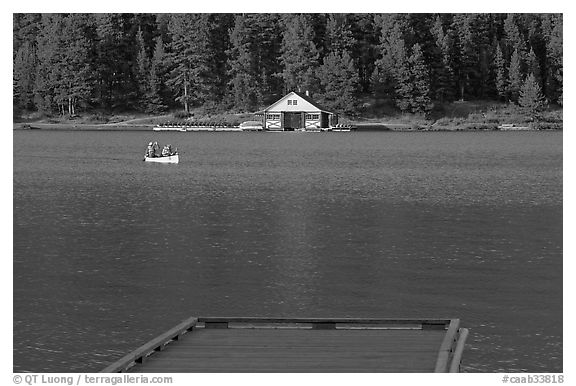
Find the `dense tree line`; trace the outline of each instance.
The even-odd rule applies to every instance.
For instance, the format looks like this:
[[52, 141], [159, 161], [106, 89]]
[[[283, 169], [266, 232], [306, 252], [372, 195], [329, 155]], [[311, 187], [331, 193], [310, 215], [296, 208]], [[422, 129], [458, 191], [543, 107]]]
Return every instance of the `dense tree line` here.
[[[15, 111], [38, 111], [48, 114], [72, 115], [93, 110], [131, 110], [152, 113], [202, 106], [206, 111], [254, 111], [274, 101], [289, 91], [310, 91], [314, 98], [329, 108], [352, 115], [361, 111], [364, 98], [382, 98], [390, 100], [403, 112], [428, 113], [436, 102], [477, 99], [489, 99], [541, 106], [545, 103], [562, 103], [563, 88], [562, 15], [554, 14], [13, 14], [13, 94]], [[526, 95], [536, 95], [529, 102]]]

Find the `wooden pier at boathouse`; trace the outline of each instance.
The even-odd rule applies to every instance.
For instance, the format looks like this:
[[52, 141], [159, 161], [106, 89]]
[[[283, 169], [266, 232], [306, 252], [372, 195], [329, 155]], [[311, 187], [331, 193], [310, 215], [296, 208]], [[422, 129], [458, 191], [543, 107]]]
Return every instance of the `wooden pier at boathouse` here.
[[241, 372], [264, 373], [335, 373], [339, 372], [406, 373], [459, 372], [463, 352], [468, 330], [460, 327], [459, 319], [348, 319], [304, 318], [240, 318], [192, 317], [150, 341], [102, 370], [107, 373], [123, 372], [150, 373], [236, 373]]

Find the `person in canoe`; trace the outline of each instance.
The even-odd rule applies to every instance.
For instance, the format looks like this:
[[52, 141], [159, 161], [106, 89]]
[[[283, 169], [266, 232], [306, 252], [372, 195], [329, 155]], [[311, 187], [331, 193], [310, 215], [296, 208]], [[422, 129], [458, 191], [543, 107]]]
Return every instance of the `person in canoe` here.
[[145, 157], [151, 158], [160, 157], [159, 146], [157, 142], [151, 143], [153, 142], [150, 142], [147, 147], [145, 154]]
[[162, 156], [170, 156], [175, 154], [175, 151], [173, 151], [172, 146], [171, 144], [167, 144], [169, 145], [164, 146], [162, 150]]
[[145, 157], [153, 157], [154, 151], [153, 144], [154, 143], [150, 142], [147, 147], [145, 154]]

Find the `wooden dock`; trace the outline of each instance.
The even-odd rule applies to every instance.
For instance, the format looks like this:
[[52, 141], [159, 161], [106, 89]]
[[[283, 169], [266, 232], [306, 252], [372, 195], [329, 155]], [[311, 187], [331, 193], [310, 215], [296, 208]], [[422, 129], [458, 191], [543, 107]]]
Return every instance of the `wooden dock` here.
[[459, 319], [332, 319], [212, 318], [192, 317], [154, 339], [107, 367], [102, 372], [202, 373], [271, 372], [292, 373], [381, 372], [398, 373], [421, 372], [459, 372], [461, 359], [468, 330], [460, 327]]

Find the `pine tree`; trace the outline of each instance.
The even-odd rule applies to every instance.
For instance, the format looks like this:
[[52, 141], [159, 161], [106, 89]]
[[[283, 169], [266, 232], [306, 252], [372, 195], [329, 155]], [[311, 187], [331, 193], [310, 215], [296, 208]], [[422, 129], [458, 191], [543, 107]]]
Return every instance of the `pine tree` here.
[[167, 82], [177, 99], [188, 113], [192, 104], [204, 106], [208, 111], [216, 109], [223, 99], [225, 94], [227, 78], [226, 73], [226, 51], [229, 47], [228, 31], [230, 19], [230, 15], [220, 14], [173, 14], [168, 25], [171, 37], [170, 50], [168, 57], [171, 69]]
[[376, 67], [373, 76], [372, 83], [376, 94], [388, 95], [393, 94], [398, 106], [404, 111], [408, 106], [404, 101], [408, 93], [406, 84], [409, 78], [407, 58], [405, 44], [405, 22], [400, 15], [380, 15], [376, 20], [381, 32], [379, 47], [380, 57], [376, 62]]
[[14, 102], [17, 107], [26, 110], [34, 110], [34, 88], [36, 68], [36, 49], [35, 45], [29, 42], [23, 42], [20, 46], [14, 59], [13, 77], [14, 81], [13, 83], [18, 92], [13, 92], [16, 97]]
[[512, 55], [508, 72], [508, 92], [510, 97], [512, 101], [517, 102], [518, 100], [520, 90], [522, 86], [522, 76], [520, 66], [520, 60], [518, 50], [514, 50]]
[[433, 106], [430, 97], [430, 82], [428, 70], [426, 66], [420, 45], [417, 42], [412, 49], [412, 54], [409, 59], [411, 79], [411, 82], [413, 86], [411, 98], [411, 109], [413, 113], [424, 114], [428, 114], [431, 110]]
[[199, 100], [199, 95], [192, 95], [193, 84], [200, 81], [200, 74], [207, 72], [208, 68], [206, 61], [207, 40], [206, 31], [200, 31], [194, 28], [200, 21], [198, 15], [188, 14], [176, 14], [171, 16], [168, 26], [169, 32], [172, 39], [170, 46], [170, 52], [168, 57], [171, 70], [166, 84], [172, 89], [177, 101], [181, 103], [186, 113], [189, 113], [191, 105]]
[[374, 20], [374, 14], [352, 14], [350, 17], [351, 29], [354, 40], [354, 44], [351, 50], [351, 55], [355, 62], [358, 70], [360, 90], [364, 93], [371, 93], [371, 77], [375, 68], [375, 64], [378, 54], [377, 48], [379, 36]]
[[214, 112], [225, 108], [225, 99], [227, 92], [227, 85], [229, 81], [229, 77], [227, 73], [227, 51], [231, 48], [230, 37], [230, 31], [234, 26], [234, 16], [231, 14], [212, 14], [208, 19], [210, 27], [208, 58], [209, 72], [203, 76], [207, 78], [208, 90], [207, 96], [205, 100]]
[[450, 51], [450, 37], [445, 33], [442, 21], [440, 16], [437, 16], [431, 30], [435, 43], [435, 56], [437, 60], [433, 61], [432, 65], [435, 78], [433, 89], [435, 90], [435, 98], [441, 101], [453, 99], [454, 95], [453, 92], [454, 76], [451, 64]]
[[17, 52], [24, 43], [34, 44], [42, 26], [42, 14], [36, 13], [13, 13], [13, 53]]
[[335, 110], [353, 115], [357, 110], [358, 99], [357, 96], [359, 79], [357, 70], [349, 53], [345, 50], [341, 52], [333, 52], [329, 54], [324, 58], [323, 63], [318, 72], [323, 91], [323, 101], [326, 106]]
[[69, 115], [76, 115], [78, 108], [85, 108], [91, 103], [93, 92], [95, 85], [95, 77], [94, 56], [96, 44], [96, 28], [92, 14], [70, 14], [65, 18], [64, 32], [64, 37], [63, 41], [64, 45], [61, 67], [63, 71], [62, 76], [62, 88], [67, 106], [67, 111]]
[[525, 112], [533, 117], [535, 116], [546, 107], [544, 99], [542, 95], [541, 89], [533, 74], [529, 74], [526, 79], [520, 91], [519, 104]]
[[259, 106], [262, 107], [271, 103], [279, 98], [283, 93], [281, 76], [274, 76], [282, 71], [276, 59], [280, 56], [280, 48], [282, 40], [281, 30], [273, 27], [280, 22], [278, 15], [270, 14], [243, 14], [236, 16], [234, 28], [230, 32], [230, 47], [227, 51], [227, 65], [229, 100], [233, 108], [245, 111], [251, 111]]
[[253, 43], [251, 48], [255, 63], [254, 74], [257, 74], [258, 82], [256, 93], [257, 106], [264, 107], [279, 99], [283, 95], [283, 80], [281, 75], [282, 69], [278, 59], [281, 54], [282, 38], [283, 31], [277, 27], [281, 22], [280, 15], [276, 14], [267, 14], [249, 14], [249, 22], [251, 34], [251, 39]]
[[452, 56], [454, 61], [455, 75], [459, 90], [458, 96], [462, 101], [467, 94], [471, 93], [471, 76], [476, 72], [476, 59], [477, 55], [475, 51], [472, 27], [472, 20], [474, 15], [466, 14], [457, 14], [453, 16], [453, 21], [451, 27], [451, 40], [453, 43], [453, 52]]
[[286, 28], [283, 38], [280, 59], [283, 66], [282, 76], [284, 81], [285, 91], [301, 91], [312, 90], [316, 89], [316, 70], [319, 65], [319, 52], [314, 42], [314, 33], [310, 17], [311, 16], [304, 14], [286, 16], [285, 22]]
[[507, 77], [506, 64], [500, 45], [496, 41], [496, 50], [494, 62], [495, 72], [495, 82], [498, 95], [502, 98], [505, 99], [507, 95], [508, 87], [508, 81]]
[[105, 108], [112, 109], [120, 108], [124, 109], [138, 107], [138, 85], [134, 71], [134, 65], [137, 55], [135, 40], [136, 31], [135, 16], [131, 14], [96, 14], [98, 39], [97, 63], [98, 76], [97, 99]]
[[475, 62], [471, 76], [471, 89], [475, 97], [484, 98], [490, 95], [494, 95], [495, 84], [493, 83], [493, 79], [490, 75], [491, 65], [493, 61], [491, 42], [491, 26], [492, 16], [488, 14], [475, 14], [472, 19], [471, 26], [473, 36], [472, 40], [474, 49], [474, 54]]
[[35, 78], [34, 91], [34, 102], [36, 107], [40, 112], [50, 114], [55, 110], [55, 94], [56, 86], [58, 81], [59, 57], [63, 44], [61, 40], [63, 25], [63, 16], [56, 14], [44, 14], [39, 29], [37, 51], [37, 70]]
[[138, 88], [138, 92], [140, 100], [143, 102], [145, 97], [149, 91], [150, 87], [149, 83], [150, 69], [150, 61], [148, 57], [142, 31], [139, 26], [136, 36], [136, 47], [137, 51], [136, 66], [135, 71]]
[[229, 84], [234, 106], [242, 111], [250, 111], [255, 108], [257, 101], [257, 88], [258, 74], [252, 47], [253, 45], [252, 39], [254, 38], [253, 34], [249, 27], [249, 21], [247, 16], [243, 15], [237, 15], [235, 21], [235, 26], [230, 35], [230, 39], [232, 47], [228, 50], [228, 74], [230, 77]]
[[156, 113], [165, 111], [168, 106], [165, 102], [165, 96], [166, 92], [164, 88], [164, 80], [165, 76], [164, 61], [165, 56], [163, 39], [160, 34], [156, 39], [154, 54], [150, 62], [150, 71], [148, 77], [148, 81], [149, 87], [145, 98], [146, 102], [145, 104], [147, 112]]
[[352, 33], [348, 15], [344, 14], [330, 14], [327, 21], [326, 30], [326, 51], [330, 53], [347, 51], [350, 52], [355, 44], [355, 40]]
[[546, 46], [545, 67], [545, 82], [546, 96], [551, 100], [562, 104], [563, 92], [563, 16], [560, 14], [548, 14], [543, 16], [542, 28]]
[[78, 107], [86, 107], [91, 103], [95, 84], [94, 67], [96, 36], [92, 15], [88, 14], [72, 14], [65, 16], [55, 14], [43, 16], [43, 24], [38, 37], [38, 70], [36, 74], [35, 91], [35, 102], [41, 111], [49, 113], [57, 110], [60, 114], [76, 115]]
[[399, 62], [398, 70], [395, 74], [394, 85], [394, 90], [395, 102], [397, 106], [402, 112], [406, 112], [410, 111], [412, 105], [413, 87], [414, 86], [412, 82], [410, 64], [405, 52], [404, 50], [404, 56], [403, 60]]
[[504, 32], [505, 40], [507, 44], [508, 54], [509, 55], [515, 51], [517, 51], [517, 54], [521, 63], [523, 63], [527, 54], [526, 44], [521, 34], [515, 19], [516, 19], [514, 14], [508, 14], [508, 15], [504, 23]]
[[393, 55], [396, 59], [397, 66], [392, 70], [392, 74], [394, 87], [396, 104], [403, 113], [409, 110], [411, 106], [411, 101], [413, 89], [413, 85], [411, 77], [411, 71], [410, 64], [403, 40], [398, 40], [396, 45], [392, 47], [393, 51]]
[[531, 47], [527, 57], [527, 71], [533, 75], [537, 83], [541, 84], [541, 75], [540, 64], [538, 59], [532, 47]]
[[37, 66], [37, 37], [41, 26], [42, 16], [39, 14], [18, 14], [14, 13], [13, 18], [13, 98], [14, 107], [17, 111], [21, 109], [30, 111], [35, 109], [34, 98], [34, 89]]
[[324, 104], [336, 111], [342, 111], [347, 114], [354, 115], [358, 107], [358, 99], [359, 79], [358, 70], [350, 53], [354, 47], [356, 42], [352, 33], [350, 23], [350, 16], [343, 14], [330, 14], [328, 18], [326, 29], [327, 43], [326, 50], [328, 55], [324, 57], [322, 66], [318, 69], [318, 76], [321, 83]]

